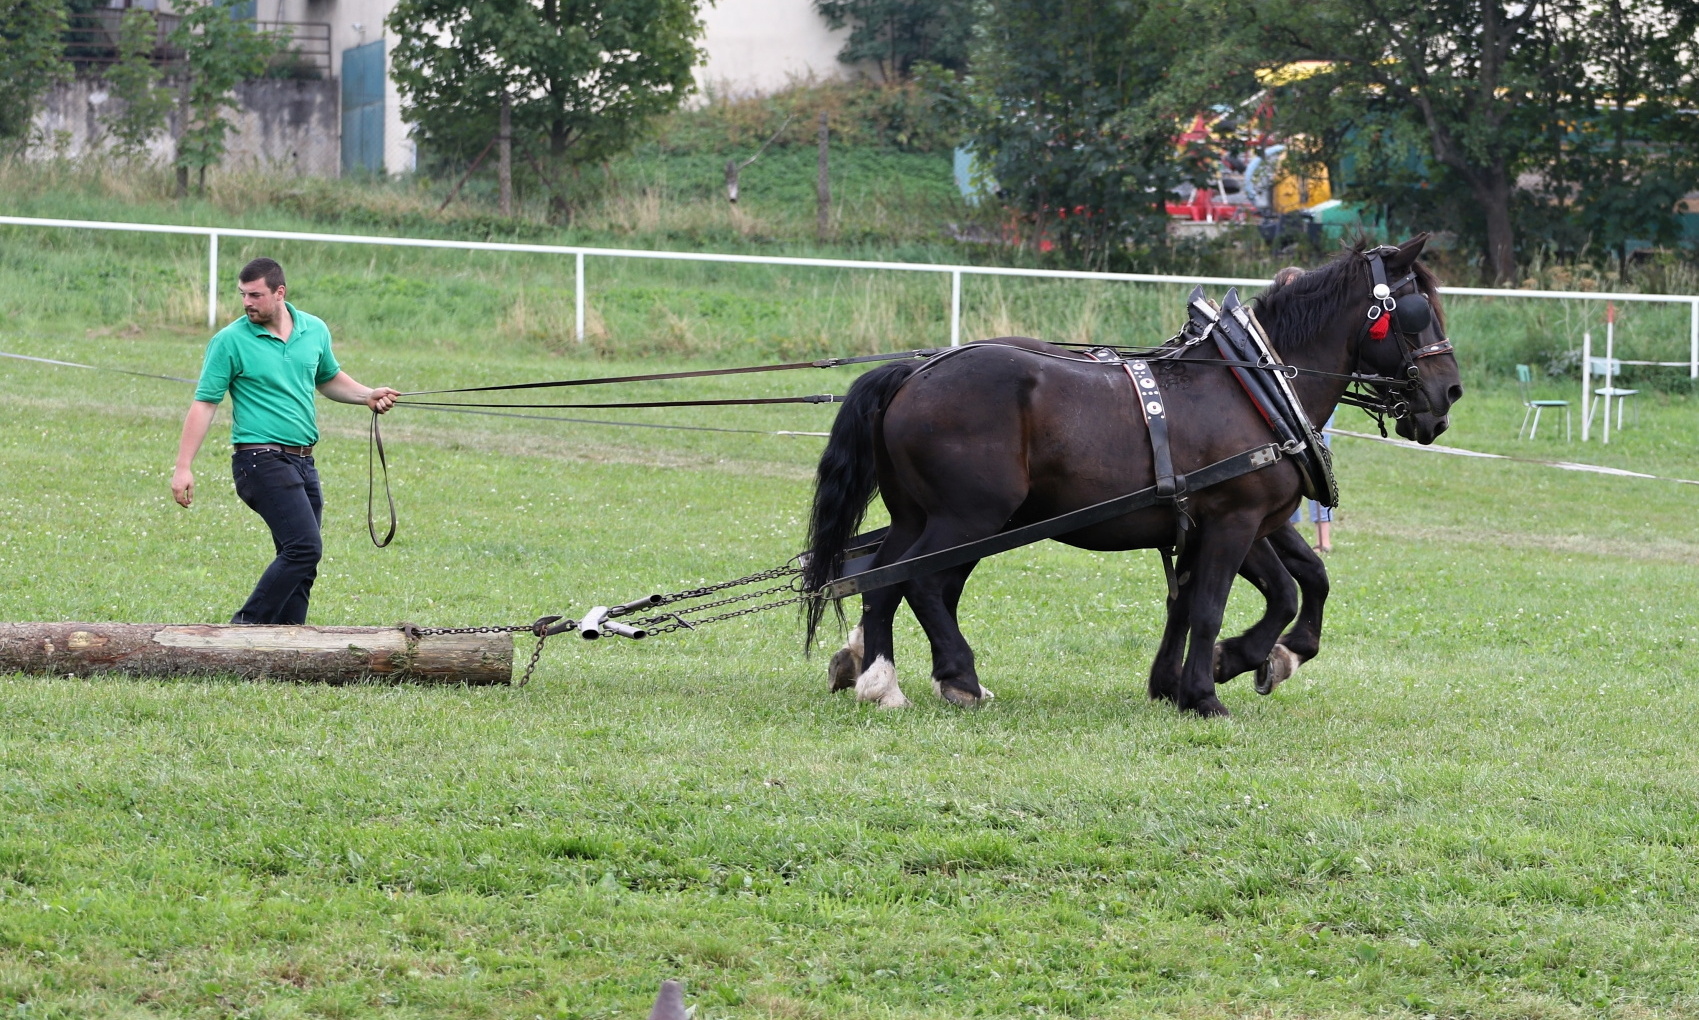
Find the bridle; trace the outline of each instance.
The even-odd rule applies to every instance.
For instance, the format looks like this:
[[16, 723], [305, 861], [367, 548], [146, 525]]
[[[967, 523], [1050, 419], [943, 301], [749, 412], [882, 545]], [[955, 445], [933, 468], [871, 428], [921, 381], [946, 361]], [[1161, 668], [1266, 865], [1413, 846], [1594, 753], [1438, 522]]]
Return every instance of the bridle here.
[[[1428, 298], [1420, 290], [1414, 269], [1393, 283], [1388, 281], [1384, 258], [1400, 249], [1384, 246], [1362, 252], [1369, 264], [1373, 297], [1358, 339], [1358, 369], [1350, 375], [1350, 386], [1339, 402], [1361, 408], [1375, 417], [1383, 437], [1386, 433], [1385, 418], [1401, 419], [1411, 414], [1429, 412], [1432, 406], [1420, 385], [1420, 360], [1442, 354], [1454, 353], [1454, 347], [1438, 325]], [[1401, 361], [1396, 375], [1386, 376], [1361, 371], [1363, 357], [1369, 343], [1383, 342], [1395, 334]], [[1440, 336], [1434, 343], [1422, 344], [1419, 337], [1432, 324]]]

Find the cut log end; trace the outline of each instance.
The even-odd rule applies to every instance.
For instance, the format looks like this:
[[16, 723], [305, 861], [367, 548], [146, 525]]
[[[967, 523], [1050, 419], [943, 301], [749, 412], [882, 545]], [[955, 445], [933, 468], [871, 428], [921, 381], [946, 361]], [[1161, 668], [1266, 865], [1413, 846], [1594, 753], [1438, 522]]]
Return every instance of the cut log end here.
[[171, 624], [69, 623], [0, 623], [0, 671], [49, 675], [118, 673], [142, 676], [224, 675], [243, 678], [335, 683], [368, 681], [484, 684], [511, 683], [514, 641], [511, 633], [427, 635], [410, 642], [399, 628]]

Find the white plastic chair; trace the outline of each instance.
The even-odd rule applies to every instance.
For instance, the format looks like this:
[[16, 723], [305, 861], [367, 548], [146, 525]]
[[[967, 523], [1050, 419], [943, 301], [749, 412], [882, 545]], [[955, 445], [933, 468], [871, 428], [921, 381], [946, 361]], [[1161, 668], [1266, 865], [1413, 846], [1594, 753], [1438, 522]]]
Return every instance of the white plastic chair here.
[[[1523, 404], [1526, 410], [1518, 435], [1520, 439], [1524, 430], [1528, 432], [1527, 439], [1535, 439], [1542, 409], [1561, 407], [1565, 412], [1566, 442], [1571, 441], [1570, 403], [1566, 400], [1549, 399], [1541, 400], [1530, 399], [1529, 392], [1532, 380], [1531, 366], [1519, 363], [1516, 367], [1518, 384]], [[1528, 427], [1530, 416], [1532, 417], [1532, 428]]]
[[[1614, 381], [1620, 377], [1622, 370], [1622, 360], [1594, 357], [1589, 359], [1589, 371], [1591, 375], [1605, 378], [1611, 381], [1608, 385], [1594, 389], [1593, 393], [1595, 397], [1602, 398], [1605, 405], [1605, 415], [1609, 416], [1609, 402], [1614, 398], [1617, 402], [1617, 418], [1616, 427], [1620, 430], [1623, 426], [1623, 405], [1627, 398], [1637, 395], [1638, 390], [1616, 386]], [[1588, 420], [1589, 427], [1596, 416], [1600, 405], [1600, 400], [1594, 400], [1589, 411]], [[1638, 407], [1636, 403], [1634, 419], [1638, 423]]]

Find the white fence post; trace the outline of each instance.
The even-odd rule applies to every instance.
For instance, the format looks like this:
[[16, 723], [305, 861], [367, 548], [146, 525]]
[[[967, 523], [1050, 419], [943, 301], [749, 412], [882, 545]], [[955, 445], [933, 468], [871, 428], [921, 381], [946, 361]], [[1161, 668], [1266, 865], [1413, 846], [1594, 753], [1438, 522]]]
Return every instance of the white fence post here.
[[581, 343], [585, 340], [585, 325], [586, 319], [585, 296], [585, 255], [581, 251], [576, 253], [575, 284], [575, 306], [576, 340]]
[[1699, 379], [1699, 300], [1695, 300], [1691, 305], [1690, 324], [1690, 379]]
[[218, 232], [209, 232], [209, 259], [208, 264], [209, 274], [207, 290], [207, 324], [209, 329], [216, 328], [217, 302], [218, 242]]
[[960, 346], [960, 317], [962, 272], [958, 269], [951, 272], [952, 285], [951, 290], [951, 347]]
[[1583, 341], [1583, 355], [1581, 369], [1581, 389], [1580, 410], [1583, 420], [1581, 431], [1581, 439], [1583, 443], [1589, 441], [1591, 414], [1590, 402], [1591, 396], [1591, 340], [1590, 331], [1585, 331]]
[[[1611, 429], [1611, 405], [1615, 382], [1614, 335], [1614, 306], [1607, 302], [1606, 329], [1606, 352], [1604, 365], [1605, 393], [1603, 407], [1603, 424], [1602, 443], [1609, 444]], [[1620, 408], [1620, 396], [1617, 400]]]

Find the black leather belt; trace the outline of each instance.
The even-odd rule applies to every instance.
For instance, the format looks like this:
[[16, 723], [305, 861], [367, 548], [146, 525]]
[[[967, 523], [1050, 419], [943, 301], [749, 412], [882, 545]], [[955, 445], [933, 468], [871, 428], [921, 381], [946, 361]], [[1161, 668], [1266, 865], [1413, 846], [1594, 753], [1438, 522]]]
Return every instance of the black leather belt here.
[[236, 451], [266, 450], [282, 452], [297, 456], [306, 457], [311, 456], [314, 448], [313, 446], [292, 446], [275, 443], [238, 443], [233, 445]]

